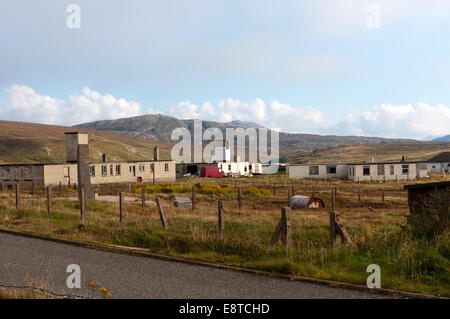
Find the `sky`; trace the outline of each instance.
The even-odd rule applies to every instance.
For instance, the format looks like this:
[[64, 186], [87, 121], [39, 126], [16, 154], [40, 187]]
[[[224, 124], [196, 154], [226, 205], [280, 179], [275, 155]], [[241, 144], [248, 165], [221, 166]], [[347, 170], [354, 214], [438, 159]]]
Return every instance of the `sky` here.
[[[196, 118], [219, 121], [245, 120], [286, 132], [343, 135], [357, 135], [425, 139], [450, 134], [450, 0], [323, 0], [319, 1], [213, 0], [107, 0], [50, 0], [30, 1], [16, 0], [0, 2], [0, 119], [63, 125], [73, 125], [85, 122], [157, 113], [183, 118]], [[73, 11], [67, 8], [74, 3], [80, 8], [78, 21]], [[80, 27], [69, 28], [78, 22]]]

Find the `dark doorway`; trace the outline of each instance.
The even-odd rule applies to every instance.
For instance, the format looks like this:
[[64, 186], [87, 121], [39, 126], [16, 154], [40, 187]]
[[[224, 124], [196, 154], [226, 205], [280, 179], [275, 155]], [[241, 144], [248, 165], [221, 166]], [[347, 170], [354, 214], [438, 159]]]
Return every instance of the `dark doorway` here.
[[191, 165], [187, 166], [187, 172], [188, 174], [197, 175], [198, 173], [198, 167], [195, 165]]

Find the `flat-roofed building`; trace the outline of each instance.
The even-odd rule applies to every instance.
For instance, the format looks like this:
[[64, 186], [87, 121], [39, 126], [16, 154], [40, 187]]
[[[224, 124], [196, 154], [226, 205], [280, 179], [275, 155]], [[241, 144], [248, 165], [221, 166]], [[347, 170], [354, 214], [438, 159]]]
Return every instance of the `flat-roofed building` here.
[[[88, 141], [87, 134], [83, 133], [72, 132], [66, 134], [66, 163], [52, 164], [10, 164], [0, 165], [0, 182], [2, 189], [13, 188], [15, 184], [42, 187], [50, 185], [68, 185], [79, 184], [79, 168], [80, 150], [84, 150], [83, 156], [89, 156], [86, 152], [88, 145]], [[145, 182], [174, 181], [176, 178], [176, 171], [175, 162], [170, 160], [159, 160], [158, 155], [158, 150], [156, 147], [154, 152], [156, 159], [151, 160], [131, 161], [112, 161], [108, 162], [104, 153], [102, 162], [86, 162], [86, 175], [91, 184], [121, 183], [126, 182]]]
[[347, 179], [355, 181], [373, 181], [396, 180], [409, 180], [419, 178], [427, 177], [427, 163], [421, 162], [406, 162], [381, 162], [334, 164], [314, 164], [288, 165], [286, 169], [286, 173], [289, 178], [316, 178], [325, 179], [336, 178]]

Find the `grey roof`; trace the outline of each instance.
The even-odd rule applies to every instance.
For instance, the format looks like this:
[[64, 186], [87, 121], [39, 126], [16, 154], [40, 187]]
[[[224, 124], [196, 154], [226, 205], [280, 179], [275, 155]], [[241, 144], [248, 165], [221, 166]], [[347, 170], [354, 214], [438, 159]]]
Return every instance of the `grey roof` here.
[[429, 159], [427, 162], [450, 162], [450, 152], [443, 152]]
[[444, 181], [442, 182], [423, 183], [417, 184], [412, 184], [404, 185], [404, 189], [420, 189], [435, 188], [439, 188], [450, 187], [450, 181]]

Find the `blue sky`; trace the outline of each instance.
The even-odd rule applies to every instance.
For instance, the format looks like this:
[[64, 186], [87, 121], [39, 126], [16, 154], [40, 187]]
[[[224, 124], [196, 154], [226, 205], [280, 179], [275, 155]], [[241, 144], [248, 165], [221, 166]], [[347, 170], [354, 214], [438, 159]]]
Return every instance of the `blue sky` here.
[[[3, 1], [0, 6], [0, 118], [66, 125], [89, 121], [150, 113], [162, 113], [183, 118], [200, 118], [220, 121], [249, 120], [284, 131], [344, 135], [368, 135], [421, 138], [450, 134], [450, 42], [448, 36], [450, 29], [450, 1], [391, 0], [251, 1], [200, 1], [194, 0], [138, 1], [60, 0], [24, 1]], [[67, 5], [77, 3], [81, 9], [81, 29], [67, 29]], [[375, 13], [367, 8], [374, 3], [380, 10], [380, 28], [369, 28], [367, 23]]]

